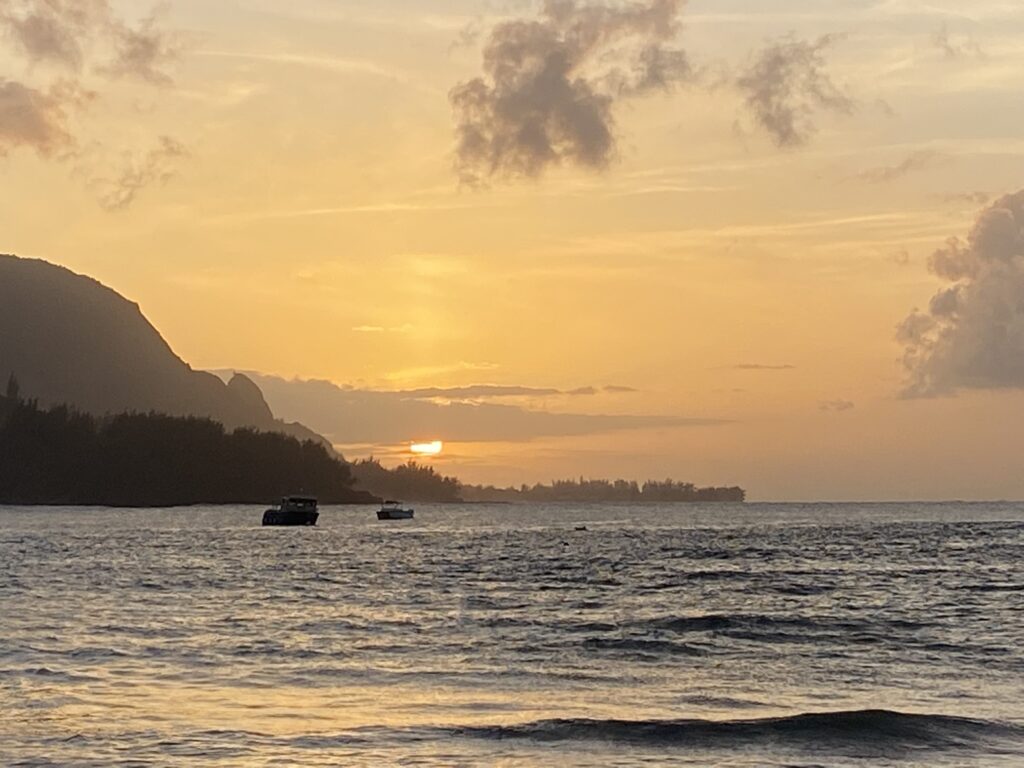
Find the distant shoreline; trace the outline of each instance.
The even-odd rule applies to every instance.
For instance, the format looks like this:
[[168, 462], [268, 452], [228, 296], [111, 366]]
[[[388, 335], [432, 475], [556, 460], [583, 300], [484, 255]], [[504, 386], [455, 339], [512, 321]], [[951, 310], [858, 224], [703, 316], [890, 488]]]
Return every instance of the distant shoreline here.
[[[447, 507], [477, 507], [490, 506], [513, 507], [534, 507], [542, 505], [569, 506], [586, 506], [593, 505], [631, 507], [651, 507], [669, 505], [687, 506], [708, 505], [724, 506], [731, 505], [747, 506], [750, 502], [712, 501], [603, 501], [599, 500], [577, 501], [562, 500], [541, 502], [536, 501], [419, 501], [413, 499], [408, 503]], [[66, 502], [11, 503], [0, 501], [0, 509], [42, 509], [65, 508], [82, 510], [97, 509], [132, 510], [163, 510], [186, 511], [190, 509], [240, 507], [262, 508], [270, 505], [272, 501], [262, 502], [243, 501], [237, 502], [199, 502], [184, 504], [109, 504]], [[320, 508], [345, 507], [371, 508], [379, 505], [380, 501], [352, 502], [328, 502], [320, 501]], [[859, 502], [838, 502], [843, 503], [863, 503]], [[787, 502], [774, 502], [782, 505]]]

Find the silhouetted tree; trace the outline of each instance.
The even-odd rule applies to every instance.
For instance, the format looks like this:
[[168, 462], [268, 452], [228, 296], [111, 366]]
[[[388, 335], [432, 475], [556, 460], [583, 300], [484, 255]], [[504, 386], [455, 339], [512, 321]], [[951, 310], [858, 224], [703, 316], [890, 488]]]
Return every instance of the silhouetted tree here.
[[461, 485], [457, 479], [440, 475], [434, 468], [411, 461], [392, 469], [387, 468], [372, 458], [351, 464], [357, 487], [384, 498], [424, 502], [458, 502], [462, 500], [460, 493]]
[[16, 402], [20, 400], [20, 385], [14, 373], [12, 372], [9, 377], [6, 388], [6, 398]]
[[158, 414], [122, 414], [100, 420], [62, 406], [43, 411], [34, 403], [0, 397], [0, 477], [0, 503], [27, 504], [82, 504], [116, 506], [176, 506], [205, 503], [266, 503], [295, 492], [317, 496], [323, 503], [370, 503], [378, 500], [370, 494], [352, 489], [354, 481], [349, 466], [330, 455], [320, 443], [301, 441], [281, 434], [242, 429], [229, 433], [220, 424], [207, 419], [174, 417]]
[[670, 479], [663, 482], [649, 481], [640, 486], [634, 481], [587, 480], [582, 477], [578, 480], [555, 480], [549, 485], [538, 484], [531, 487], [524, 485], [519, 488], [496, 488], [492, 486], [463, 486], [461, 492], [465, 501], [577, 502], [745, 502], [745, 491], [738, 487], [726, 487], [698, 488], [691, 483], [677, 483]]

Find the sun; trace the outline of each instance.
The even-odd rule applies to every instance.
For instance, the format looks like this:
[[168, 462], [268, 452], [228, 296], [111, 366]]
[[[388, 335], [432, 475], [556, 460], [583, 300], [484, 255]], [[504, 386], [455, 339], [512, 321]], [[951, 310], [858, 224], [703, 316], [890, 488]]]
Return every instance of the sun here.
[[443, 452], [444, 446], [443, 441], [435, 441], [428, 443], [412, 443], [410, 449], [413, 454], [423, 456], [438, 456]]

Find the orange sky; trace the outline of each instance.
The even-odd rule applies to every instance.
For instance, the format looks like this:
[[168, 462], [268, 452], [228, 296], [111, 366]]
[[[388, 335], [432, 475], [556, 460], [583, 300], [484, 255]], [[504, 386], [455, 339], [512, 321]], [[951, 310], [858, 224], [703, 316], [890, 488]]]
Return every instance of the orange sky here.
[[[4, 103], [0, 96], [1, 250], [46, 259], [96, 277], [138, 303], [179, 354], [197, 368], [250, 370], [379, 390], [497, 384], [566, 389], [615, 385], [637, 391], [514, 399], [510, 406], [559, 412], [642, 415], [716, 422], [515, 440], [451, 441], [447, 434], [408, 434], [408, 441], [446, 440], [439, 467], [472, 481], [518, 483], [568, 476], [674, 477], [704, 484], [743, 484], [756, 499], [1024, 498], [1024, 445], [1013, 416], [1024, 402], [1015, 380], [955, 378], [936, 398], [900, 398], [908, 378], [896, 327], [946, 283], [927, 268], [930, 255], [954, 236], [965, 238], [984, 205], [1023, 186], [1024, 8], [1002, 1], [851, 0], [814, 10], [795, 0], [690, 0], [666, 34], [645, 27], [574, 72], [610, 95], [616, 151], [598, 168], [567, 155], [530, 177], [499, 172], [478, 189], [458, 183], [452, 88], [486, 74], [480, 52], [516, 18], [548, 24], [539, 3], [519, 3], [502, 12], [484, 0], [318, 0], [169, 1], [147, 28], [139, 3], [114, 3], [111, 16], [132, 29], [159, 30], [168, 53], [115, 76], [110, 63], [123, 36], [89, 38], [81, 63], [35, 58], [9, 34], [0, 50], [7, 77], [44, 93], [72, 80], [94, 95], [64, 109], [68, 143], [48, 149], [3, 133]], [[766, 49], [787, 41], [821, 42], [819, 70], [844, 104], [809, 103], [798, 142], [787, 142], [760, 122], [743, 84]], [[685, 50], [691, 70], [678, 84], [633, 95], [595, 70], [656, 38], [665, 51]], [[391, 439], [360, 450], [393, 451]]]

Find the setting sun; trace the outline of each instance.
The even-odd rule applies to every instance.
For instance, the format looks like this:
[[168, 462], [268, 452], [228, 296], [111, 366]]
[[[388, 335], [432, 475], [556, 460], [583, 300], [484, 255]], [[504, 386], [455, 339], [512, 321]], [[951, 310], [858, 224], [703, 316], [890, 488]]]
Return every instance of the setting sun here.
[[434, 441], [429, 443], [413, 443], [410, 448], [413, 454], [424, 456], [438, 456], [443, 452], [444, 446], [443, 441]]

